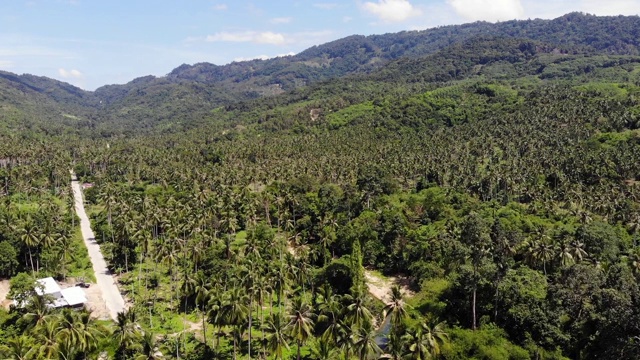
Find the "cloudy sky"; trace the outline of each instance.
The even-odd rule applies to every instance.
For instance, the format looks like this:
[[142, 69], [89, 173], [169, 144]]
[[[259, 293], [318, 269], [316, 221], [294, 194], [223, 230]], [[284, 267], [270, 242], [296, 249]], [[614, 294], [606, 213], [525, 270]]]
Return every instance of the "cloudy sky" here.
[[0, 70], [52, 77], [91, 90], [106, 84], [123, 83], [148, 74], [163, 76], [182, 63], [209, 62], [219, 64], [255, 58], [263, 58], [296, 53], [312, 46], [354, 34], [364, 35], [431, 28], [437, 26], [483, 20], [494, 22], [514, 19], [555, 18], [573, 10], [600, 15], [637, 15], [640, 11], [640, 0], [326, 0], [271, 0], [265, 1], [233, 0], [1, 0], [0, 5]]

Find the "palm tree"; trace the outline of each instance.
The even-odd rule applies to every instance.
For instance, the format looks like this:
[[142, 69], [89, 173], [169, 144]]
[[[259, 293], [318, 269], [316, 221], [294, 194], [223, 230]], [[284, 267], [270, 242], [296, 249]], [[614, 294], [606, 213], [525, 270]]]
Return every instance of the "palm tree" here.
[[390, 300], [383, 309], [383, 314], [382, 318], [385, 319], [390, 315], [390, 322], [393, 327], [393, 331], [397, 333], [404, 320], [407, 316], [406, 304], [403, 299], [403, 295], [400, 289], [396, 284], [391, 288], [390, 295]]
[[370, 359], [373, 355], [377, 355], [382, 352], [380, 348], [376, 342], [376, 333], [372, 327], [370, 323], [357, 329], [354, 335], [353, 340], [355, 350], [358, 355], [359, 360], [365, 360]]
[[327, 323], [327, 326], [322, 336], [324, 338], [333, 344], [336, 345], [340, 336], [344, 330], [344, 324], [341, 320], [343, 308], [340, 301], [341, 299], [339, 295], [333, 295], [330, 286], [322, 286], [320, 289], [317, 301], [320, 314], [318, 317], [318, 322], [323, 323]]
[[207, 321], [213, 325], [214, 329], [214, 337], [213, 341], [212, 348], [217, 348], [217, 344], [219, 340], [219, 331], [216, 331], [216, 328], [219, 329], [224, 326], [224, 322], [222, 310], [223, 304], [223, 297], [216, 292], [211, 291], [207, 305], [207, 310], [206, 315]]
[[22, 243], [27, 247], [29, 255], [30, 265], [32, 270], [32, 274], [35, 275], [35, 268], [33, 260], [32, 248], [34, 248], [38, 246], [40, 242], [40, 235], [37, 229], [36, 223], [31, 216], [27, 216], [24, 221], [18, 229], [19, 236]]
[[575, 262], [573, 255], [572, 249], [569, 243], [565, 241], [561, 243], [557, 246], [558, 252], [556, 256], [558, 259], [561, 265], [565, 267], [574, 264]]
[[42, 296], [32, 296], [29, 300], [27, 306], [27, 310], [28, 312], [23, 315], [23, 320], [27, 322], [28, 325], [27, 328], [40, 327], [51, 315], [51, 308], [49, 307], [49, 303], [46, 297]]
[[135, 360], [157, 360], [165, 358], [160, 351], [160, 347], [156, 340], [156, 336], [151, 332], [145, 332], [141, 339], [141, 353], [136, 356]]
[[351, 295], [345, 295], [346, 299], [350, 302], [346, 309], [345, 316], [350, 325], [353, 329], [371, 325], [373, 318], [373, 316], [369, 309], [366, 306], [364, 302], [364, 298], [361, 296], [352, 297]]
[[300, 360], [301, 356], [300, 351], [301, 346], [312, 336], [314, 321], [313, 319], [314, 315], [311, 306], [306, 303], [300, 298], [296, 298], [296, 300], [292, 303], [289, 316], [288, 330], [291, 338], [296, 340], [297, 346], [297, 359]]
[[35, 347], [30, 337], [26, 335], [21, 335], [21, 336], [8, 339], [6, 344], [0, 345], [0, 355], [7, 359], [18, 360], [30, 360], [36, 358], [36, 353], [39, 349]]
[[289, 337], [287, 331], [287, 324], [285, 319], [281, 313], [274, 313], [269, 316], [262, 330], [268, 334], [266, 339], [267, 343], [267, 347], [270, 353], [274, 355], [276, 359], [282, 359], [283, 353], [283, 348], [289, 349]]
[[581, 241], [577, 239], [575, 239], [571, 242], [572, 252], [573, 259], [579, 262], [588, 257], [588, 254], [585, 249], [585, 244]]
[[55, 358], [58, 354], [58, 346], [59, 340], [58, 336], [60, 329], [60, 322], [56, 318], [52, 318], [42, 323], [44, 324], [36, 329], [36, 339], [40, 345], [38, 349], [39, 356], [44, 358], [49, 359]]
[[134, 312], [130, 310], [129, 311], [125, 311], [117, 313], [116, 326], [113, 335], [118, 346], [118, 353], [123, 356], [136, 344], [139, 334], [135, 321], [136, 317]]
[[78, 350], [84, 353], [89, 353], [97, 348], [100, 338], [104, 337], [105, 329], [97, 324], [91, 317], [91, 313], [84, 311], [86, 312], [75, 313], [73, 327], [76, 334], [77, 343], [73, 346]]
[[311, 355], [314, 360], [331, 360], [336, 358], [335, 353], [336, 349], [330, 339], [328, 339], [321, 337], [317, 339], [314, 345], [311, 349]]
[[[247, 308], [248, 298], [243, 292], [241, 288], [237, 287], [233, 287], [226, 295], [223, 301], [220, 313], [223, 324], [234, 327], [238, 332], [240, 327], [244, 324], [250, 310]], [[233, 340], [234, 353], [233, 358], [236, 359], [237, 351], [237, 337], [234, 335]]]
[[385, 345], [385, 353], [379, 359], [385, 359], [400, 360], [402, 357], [404, 344], [403, 342], [403, 338], [400, 334], [390, 333], [388, 337], [388, 341]]
[[404, 340], [406, 344], [405, 356], [413, 360], [421, 360], [437, 358], [440, 354], [442, 345], [448, 342], [448, 335], [444, 330], [445, 322], [441, 322], [432, 327], [430, 327], [426, 322], [419, 325], [414, 329], [404, 336]]
[[554, 246], [543, 239], [544, 240], [532, 240], [525, 243], [526, 255], [527, 260], [530, 264], [534, 265], [542, 263], [545, 276], [547, 275], [546, 266], [547, 262], [553, 259], [555, 251]]
[[189, 278], [194, 294], [195, 292], [196, 297], [195, 301], [197, 306], [199, 306], [202, 316], [203, 320], [202, 321], [204, 341], [205, 345], [207, 343], [206, 332], [206, 325], [205, 306], [209, 301], [209, 289], [211, 285], [208, 278], [201, 271], [197, 272], [195, 277]]
[[76, 347], [72, 343], [65, 341], [61, 341], [58, 345], [58, 354], [61, 360], [73, 360], [77, 358], [79, 352]]

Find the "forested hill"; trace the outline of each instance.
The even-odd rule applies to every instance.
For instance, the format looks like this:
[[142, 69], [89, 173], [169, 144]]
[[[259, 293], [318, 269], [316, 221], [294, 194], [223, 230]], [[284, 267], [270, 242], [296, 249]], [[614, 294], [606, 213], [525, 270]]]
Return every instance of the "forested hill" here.
[[[19, 128], [54, 134], [69, 133], [97, 136], [163, 131], [174, 131], [195, 126], [210, 117], [211, 111], [220, 106], [263, 97], [277, 95], [323, 81], [358, 74], [373, 74], [375, 80], [401, 66], [413, 63], [412, 76], [420, 67], [433, 69], [433, 58], [424, 57], [439, 53], [441, 57], [459, 58], [472, 55], [464, 61], [458, 61], [458, 65], [466, 67], [464, 74], [469, 75], [469, 65], [483, 65], [465, 48], [474, 47], [477, 42], [486, 42], [487, 38], [498, 39], [491, 46], [514, 39], [535, 41], [533, 53], [550, 53], [570, 55], [582, 55], [631, 56], [640, 54], [640, 17], [600, 17], [578, 13], [571, 13], [553, 20], [540, 20], [512, 21], [493, 24], [484, 22], [435, 28], [427, 30], [368, 36], [352, 36], [310, 48], [294, 56], [239, 62], [221, 66], [205, 63], [179, 66], [164, 77], [145, 76], [123, 85], [108, 85], [89, 93], [68, 84], [41, 77], [0, 72], [0, 119], [6, 129]], [[437, 77], [429, 75], [431, 81], [444, 81], [462, 76], [460, 69], [451, 67], [446, 70], [454, 76]], [[503, 61], [514, 62], [513, 58], [505, 57]]]
[[[571, 13], [558, 19], [473, 24], [367, 37], [355, 36], [318, 46], [291, 57], [218, 66], [207, 64], [183, 65], [165, 77], [142, 76], [128, 84], [107, 86], [91, 93], [47, 78], [0, 72], [0, 277], [11, 278], [10, 298], [29, 299], [27, 308], [0, 309], [0, 358], [39, 359], [168, 359], [345, 359], [640, 360], [640, 55], [638, 45], [639, 17], [597, 17]], [[88, 312], [51, 310], [34, 296], [32, 277], [85, 277], [92, 267], [85, 258], [69, 186], [69, 168], [88, 186], [83, 193], [95, 238], [131, 307], [112, 324], [94, 322]], [[402, 287], [389, 287], [386, 298], [370, 296], [366, 286], [387, 287], [395, 278]], [[386, 334], [375, 328], [388, 323]]]

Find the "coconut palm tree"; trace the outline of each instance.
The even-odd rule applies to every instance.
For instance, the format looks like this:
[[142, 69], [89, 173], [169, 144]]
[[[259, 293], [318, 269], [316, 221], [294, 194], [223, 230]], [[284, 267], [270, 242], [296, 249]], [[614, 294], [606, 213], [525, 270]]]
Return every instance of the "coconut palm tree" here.
[[58, 335], [61, 329], [60, 322], [54, 316], [45, 321], [40, 327], [36, 328], [35, 335], [36, 339], [39, 345], [38, 352], [39, 356], [46, 359], [51, 359], [57, 357], [59, 349], [59, 339]]
[[16, 360], [31, 360], [36, 358], [36, 354], [39, 349], [36, 345], [35, 347], [32, 340], [28, 335], [23, 335], [8, 339], [5, 344], [0, 344], [0, 355], [7, 359]]
[[40, 243], [40, 234], [37, 227], [36, 223], [31, 216], [27, 216], [17, 229], [21, 241], [27, 248], [29, 256], [30, 264], [32, 271], [32, 275], [35, 275], [36, 270], [34, 265], [33, 258], [32, 249], [36, 248]]
[[28, 301], [28, 303], [26, 307], [28, 312], [23, 315], [22, 319], [28, 323], [27, 328], [32, 328], [42, 326], [47, 319], [52, 316], [51, 308], [49, 306], [49, 302], [46, 296], [32, 296]]
[[[247, 305], [249, 300], [246, 294], [245, 295], [240, 287], [236, 286], [231, 288], [226, 294], [223, 300], [220, 310], [221, 319], [224, 325], [232, 326], [238, 333], [240, 328], [245, 322], [250, 310]], [[237, 336], [233, 336], [233, 358], [236, 359], [237, 353]]]
[[404, 336], [405, 346], [405, 352], [404, 356], [409, 359], [416, 360], [422, 360], [438, 358], [440, 355], [442, 345], [448, 342], [448, 335], [444, 330], [445, 323], [441, 322], [432, 327], [425, 322], [423, 322], [410, 331]]
[[382, 318], [385, 319], [389, 316], [393, 331], [397, 333], [407, 315], [407, 305], [403, 299], [403, 295], [400, 289], [396, 284], [391, 288], [390, 295], [390, 299], [387, 303], [383, 309], [382, 314]]
[[118, 347], [118, 354], [123, 357], [133, 349], [137, 343], [140, 334], [138, 330], [138, 325], [135, 323], [136, 319], [135, 313], [131, 310], [125, 311], [117, 313], [116, 326], [113, 335], [114, 338]]
[[160, 346], [157, 341], [155, 334], [151, 332], [145, 332], [140, 339], [141, 351], [135, 358], [137, 360], [157, 360], [164, 359], [164, 356], [160, 350]]
[[314, 324], [313, 316], [315, 316], [311, 307], [300, 298], [298, 297], [291, 305], [289, 313], [289, 322], [287, 326], [289, 334], [297, 343], [297, 359], [300, 360], [301, 356], [300, 351], [301, 347], [312, 335]]
[[350, 295], [346, 295], [345, 297], [349, 304], [346, 308], [345, 315], [346, 320], [349, 323], [350, 327], [354, 329], [371, 325], [374, 317], [370, 311], [365, 304], [364, 298], [362, 296], [358, 296], [354, 297]]
[[336, 351], [335, 344], [332, 343], [330, 339], [328, 339], [321, 337], [315, 341], [314, 345], [311, 349], [311, 353], [312, 359], [317, 360], [332, 360], [336, 358]]
[[287, 321], [281, 313], [273, 313], [268, 318], [262, 329], [267, 335], [266, 340], [267, 341], [266, 345], [271, 354], [273, 354], [276, 359], [282, 359], [283, 353], [283, 349], [289, 349], [289, 335], [287, 331]]
[[380, 348], [376, 342], [376, 337], [377, 335], [371, 324], [369, 323], [357, 329], [353, 337], [353, 342], [355, 351], [358, 355], [359, 360], [365, 360], [369, 359], [378, 355], [382, 352]]

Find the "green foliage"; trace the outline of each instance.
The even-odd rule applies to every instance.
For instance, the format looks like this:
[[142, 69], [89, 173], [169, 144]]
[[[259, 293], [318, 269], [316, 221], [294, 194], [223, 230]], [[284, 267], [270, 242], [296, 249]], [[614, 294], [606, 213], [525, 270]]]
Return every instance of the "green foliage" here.
[[[474, 24], [368, 37], [354, 36], [307, 50], [295, 56], [217, 66], [209, 64], [182, 65], [164, 78], [145, 77], [90, 93], [44, 78], [0, 74], [0, 193], [0, 271], [88, 277], [89, 263], [80, 241], [68, 189], [69, 169], [96, 186], [85, 191], [95, 235], [134, 310], [119, 317], [112, 336], [95, 345], [113, 357], [143, 357], [156, 347], [168, 357], [219, 358], [315, 356], [334, 358], [373, 355], [373, 319], [384, 309], [407, 307], [408, 316], [394, 321], [392, 333], [376, 335], [389, 343], [388, 352], [437, 356], [436, 343], [444, 358], [509, 359], [609, 359], [638, 358], [640, 253], [636, 247], [640, 225], [637, 183], [640, 179], [638, 64], [637, 17], [602, 18], [574, 13], [557, 19]], [[0, 343], [55, 353], [41, 335], [55, 325], [30, 324], [35, 308], [0, 315]], [[386, 304], [367, 295], [363, 265], [389, 275], [401, 274], [416, 294], [395, 293]], [[32, 292], [32, 281], [25, 273], [11, 279]], [[95, 358], [97, 353], [77, 354], [74, 358]]]
[[445, 348], [443, 355], [443, 359], [454, 359], [513, 360], [511, 359], [525, 360], [535, 358], [524, 349], [512, 343], [506, 339], [503, 331], [498, 328], [488, 326], [475, 331], [457, 328], [449, 330], [452, 344], [450, 348]]
[[5, 241], [0, 241], [0, 277], [7, 278], [13, 276], [19, 264], [17, 258], [18, 253], [14, 247], [9, 242]]
[[362, 123], [366, 123], [367, 119], [374, 113], [375, 109], [373, 102], [364, 102], [366, 103], [357, 104], [341, 109], [333, 113], [328, 114], [326, 118], [329, 124], [333, 128], [338, 128], [355, 121]]
[[30, 275], [26, 273], [19, 273], [10, 279], [10, 289], [7, 297], [14, 300], [19, 304], [23, 304], [29, 299], [35, 295], [36, 283], [35, 279]]

